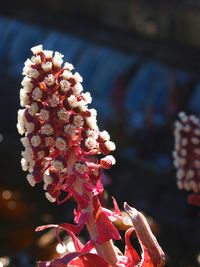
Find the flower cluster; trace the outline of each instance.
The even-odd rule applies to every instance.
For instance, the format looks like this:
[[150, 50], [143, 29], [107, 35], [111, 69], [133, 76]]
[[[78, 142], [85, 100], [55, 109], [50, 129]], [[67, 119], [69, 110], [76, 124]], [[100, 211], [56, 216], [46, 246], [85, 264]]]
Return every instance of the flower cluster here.
[[[83, 78], [76, 72], [72, 74], [73, 66], [66, 62], [62, 68], [63, 59], [63, 55], [57, 52], [45, 50], [40, 45], [32, 48], [33, 56], [25, 62], [23, 73], [25, 76], [22, 82], [23, 87], [20, 91], [20, 99], [21, 105], [24, 109], [19, 110], [17, 127], [20, 134], [26, 134], [21, 140], [25, 149], [22, 153], [22, 167], [24, 171], [28, 171], [27, 179], [32, 186], [39, 182], [43, 181], [46, 192], [46, 197], [53, 203], [56, 199], [59, 203], [59, 198], [64, 191], [71, 195], [74, 189], [74, 185], [76, 182], [76, 177], [81, 177], [84, 187], [96, 194], [101, 193], [101, 170], [110, 168], [115, 162], [114, 156], [107, 155], [115, 149], [115, 145], [110, 139], [109, 134], [105, 131], [99, 131], [96, 121], [97, 110], [88, 107], [92, 100], [89, 92], [84, 93], [81, 83]], [[98, 161], [94, 156], [102, 153], [106, 156]]]
[[[131, 218], [133, 227], [129, 228], [125, 234], [126, 249], [124, 255], [114, 246], [113, 241], [122, 238], [113, 223], [113, 218], [123, 221], [122, 215], [115, 199], [113, 197], [114, 211], [102, 207], [99, 198], [104, 189], [101, 181], [103, 169], [108, 169], [115, 164], [115, 158], [108, 154], [115, 149], [115, 144], [111, 141], [108, 132], [99, 130], [96, 119], [97, 113], [95, 109], [88, 107], [92, 100], [89, 92], [83, 92], [82, 78], [77, 72], [73, 73], [73, 66], [67, 62], [63, 65], [63, 57], [60, 53], [44, 50], [40, 45], [32, 48], [33, 56], [25, 62], [23, 72], [25, 76], [22, 82], [23, 87], [20, 91], [20, 101], [23, 109], [19, 110], [17, 127], [20, 134], [25, 135], [20, 139], [25, 149], [22, 153], [22, 167], [24, 171], [28, 171], [27, 179], [32, 186], [43, 181], [47, 199], [53, 202], [62, 203], [72, 196], [77, 201], [77, 208], [74, 212], [74, 224], [65, 223], [58, 225], [49, 225], [38, 227], [37, 231], [52, 227], [65, 230], [73, 240], [76, 251], [61, 258], [48, 262], [39, 262], [40, 267], [70, 266], [99, 267], [130, 267], [139, 266], [143, 267], [164, 266], [165, 260], [163, 252], [152, 233], [143, 215], [126, 204], [124, 208]], [[135, 231], [137, 235], [143, 252], [141, 259], [130, 243], [130, 235]], [[91, 239], [84, 246], [77, 237], [83, 228], [85, 224]]]
[[188, 116], [182, 111], [179, 115], [179, 120], [175, 124], [175, 132], [174, 130], [175, 138], [175, 149], [173, 153], [174, 161], [174, 165], [177, 170], [176, 177], [177, 175], [177, 185], [179, 189], [184, 189], [188, 191], [191, 191], [196, 194], [200, 194], [200, 122], [198, 118], [193, 115]]

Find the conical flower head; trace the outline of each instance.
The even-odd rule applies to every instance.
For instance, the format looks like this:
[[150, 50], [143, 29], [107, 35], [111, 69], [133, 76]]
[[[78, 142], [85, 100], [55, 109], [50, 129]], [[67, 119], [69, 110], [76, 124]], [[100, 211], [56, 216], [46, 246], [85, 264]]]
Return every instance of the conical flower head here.
[[[90, 93], [83, 91], [82, 83], [82, 78], [77, 72], [73, 72], [73, 68], [72, 64], [68, 63], [63, 64], [63, 55], [59, 53], [43, 49], [42, 44], [32, 48], [33, 56], [25, 62], [23, 72], [24, 78], [22, 82], [22, 88], [20, 91], [20, 101], [23, 108], [19, 110], [17, 127], [20, 134], [25, 135], [21, 139], [23, 145], [25, 149], [22, 153], [22, 167], [24, 171], [28, 171], [27, 179], [32, 186], [40, 182], [44, 182], [44, 187], [48, 199], [53, 202], [64, 192], [68, 193], [67, 198], [71, 195], [77, 195], [75, 184], [78, 176], [88, 193], [97, 194], [102, 192], [103, 188], [101, 184], [101, 170], [110, 168], [115, 163], [115, 159], [108, 154], [115, 149], [115, 145], [110, 139], [109, 134], [105, 131], [99, 131], [96, 118], [97, 114], [96, 110], [87, 106], [93, 101]], [[106, 156], [99, 161], [95, 155], [102, 154]]]

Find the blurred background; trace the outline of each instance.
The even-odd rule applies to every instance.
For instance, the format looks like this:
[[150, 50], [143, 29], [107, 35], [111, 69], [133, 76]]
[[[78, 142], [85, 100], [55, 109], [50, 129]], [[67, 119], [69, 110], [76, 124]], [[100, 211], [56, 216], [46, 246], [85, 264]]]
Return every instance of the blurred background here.
[[[44, 260], [53, 258], [72, 248], [70, 241], [64, 251], [57, 243], [54, 230], [38, 233], [33, 232], [37, 226], [50, 223], [72, 222], [74, 203], [70, 202], [59, 206], [49, 203], [46, 199], [41, 185], [31, 189], [20, 166], [22, 146], [16, 128], [16, 119], [19, 106], [19, 91], [21, 86], [23, 62], [31, 55], [30, 47], [42, 43], [45, 49], [55, 50], [64, 54], [65, 60], [71, 62], [84, 78], [84, 89], [92, 93], [93, 99], [92, 106], [98, 110], [98, 120], [99, 128], [108, 130], [117, 147], [115, 154], [117, 165], [108, 172], [105, 181], [109, 207], [112, 194], [117, 199], [121, 209], [124, 201], [144, 212], [148, 218], [154, 232], [167, 256], [167, 267], [200, 267], [200, 234], [199, 209], [187, 204], [187, 192], [182, 192], [177, 189], [172, 157], [173, 145], [173, 125], [179, 111], [183, 110], [200, 116], [200, 0], [153, 0], [149, 1], [125, 0], [28, 0], [8, 0], [1, 2], [0, 11], [0, 163], [0, 267], [34, 267], [37, 259]], [[63, 239], [67, 240], [67, 236], [63, 235]]]

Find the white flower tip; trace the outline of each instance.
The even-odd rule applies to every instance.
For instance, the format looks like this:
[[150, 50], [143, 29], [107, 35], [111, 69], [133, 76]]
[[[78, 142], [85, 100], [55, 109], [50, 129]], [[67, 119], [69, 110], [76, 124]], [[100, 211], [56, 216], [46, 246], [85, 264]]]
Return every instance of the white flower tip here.
[[105, 143], [107, 148], [111, 151], [114, 151], [116, 148], [116, 146], [114, 142], [110, 141], [106, 141]]
[[25, 130], [20, 123], [17, 123], [17, 126], [16, 126], [19, 134], [22, 135], [25, 133]]
[[115, 158], [111, 155], [109, 155], [105, 157], [100, 160], [100, 164], [102, 168], [108, 169], [113, 165], [117, 162], [116, 161]]
[[43, 51], [47, 59], [48, 59], [52, 58], [53, 54], [53, 51], [49, 50], [45, 50]]
[[34, 52], [32, 53], [36, 55], [37, 54], [41, 52], [43, 52], [43, 46], [42, 45], [38, 45], [33, 47], [32, 46], [31, 51]]
[[54, 202], [56, 201], [56, 198], [54, 198], [47, 192], [46, 191], [45, 195], [47, 199], [48, 200], [53, 203]]
[[44, 182], [44, 183], [46, 186], [52, 183], [53, 181], [53, 180], [49, 173], [49, 170], [47, 169], [44, 174], [43, 176]]
[[65, 68], [68, 69], [70, 71], [74, 69], [74, 66], [70, 63], [66, 62], [64, 65], [64, 70]]
[[27, 178], [27, 182], [28, 181], [30, 185], [34, 187], [36, 183], [36, 182], [33, 175], [32, 174], [28, 174], [26, 178]]
[[76, 81], [76, 82], [80, 82], [80, 84], [83, 80], [82, 76], [77, 72], [74, 74], [74, 77]]
[[27, 171], [28, 168], [26, 160], [23, 158], [22, 157], [21, 162], [22, 170], [25, 171]]

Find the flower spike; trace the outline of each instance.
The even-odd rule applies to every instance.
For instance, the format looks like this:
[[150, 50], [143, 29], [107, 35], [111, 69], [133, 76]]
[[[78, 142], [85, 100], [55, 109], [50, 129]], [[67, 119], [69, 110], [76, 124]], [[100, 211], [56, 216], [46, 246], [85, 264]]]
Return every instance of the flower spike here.
[[23, 73], [25, 76], [22, 82], [23, 87], [20, 91], [20, 99], [23, 109], [18, 111], [18, 122], [17, 127], [20, 134], [25, 134], [21, 141], [25, 148], [22, 154], [22, 169], [29, 172], [27, 179], [32, 186], [43, 181], [47, 199], [52, 202], [58, 201], [62, 191], [67, 191], [70, 195], [73, 191], [78, 201], [84, 201], [84, 194], [76, 190], [76, 183], [80, 183], [86, 187], [90, 186], [94, 194], [100, 194], [95, 185], [101, 180], [101, 170], [110, 168], [115, 162], [114, 156], [106, 156], [94, 164], [90, 155], [94, 156], [102, 153], [106, 155], [116, 148], [114, 143], [110, 141], [109, 135], [106, 131], [100, 132], [97, 126], [96, 119], [96, 110], [88, 108], [88, 105], [92, 100], [90, 93], [84, 92], [81, 83], [83, 78], [76, 72], [72, 73], [73, 66], [66, 62], [62, 68], [63, 59], [63, 55], [57, 52], [43, 50], [42, 44], [31, 49], [33, 53], [33, 57], [25, 62]]
[[[63, 63], [63, 55], [58, 52], [43, 50], [42, 44], [32, 48], [33, 56], [25, 62], [23, 73], [24, 77], [20, 94], [20, 102], [23, 109], [19, 109], [17, 128], [22, 137], [21, 141], [24, 147], [21, 163], [23, 171], [28, 171], [27, 180], [33, 186], [39, 183], [43, 183], [46, 197], [50, 202], [62, 203], [73, 197], [77, 203], [77, 207], [74, 212], [74, 224], [65, 223], [59, 224], [52, 224], [38, 227], [35, 231], [41, 231], [55, 226], [58, 241], [61, 242], [59, 235], [60, 229], [65, 230], [72, 239], [76, 252], [68, 253], [61, 258], [46, 262], [38, 262], [39, 267], [73, 266], [90, 267], [94, 266], [105, 267], [133, 267], [140, 263], [140, 258], [130, 244], [129, 238], [133, 230], [131, 227], [125, 234], [127, 245], [125, 256], [114, 246], [113, 241], [121, 239], [119, 232], [113, 223], [112, 218], [122, 219], [122, 215], [115, 199], [113, 197], [114, 212], [102, 207], [99, 198], [104, 190], [102, 182], [103, 171], [111, 168], [115, 163], [115, 159], [110, 153], [115, 149], [115, 145], [106, 131], [100, 131], [97, 125], [97, 113], [95, 109], [87, 107], [93, 101], [90, 93], [84, 91], [81, 83], [83, 79], [77, 72], [73, 72], [73, 66], [69, 63]], [[162, 254], [160, 249], [148, 227], [144, 218], [140, 214], [137, 220], [133, 220], [133, 225], [143, 246], [143, 252], [142, 267], [164, 267], [164, 261], [157, 256]], [[77, 237], [85, 225], [90, 235], [90, 239], [84, 246]], [[126, 211], [131, 214], [130, 209], [125, 205]], [[140, 226], [144, 233], [139, 230]], [[156, 249], [154, 254], [151, 250]], [[147, 242], [143, 239], [147, 237]]]

